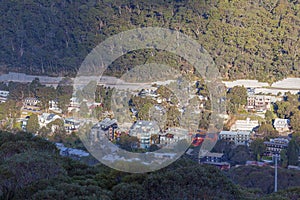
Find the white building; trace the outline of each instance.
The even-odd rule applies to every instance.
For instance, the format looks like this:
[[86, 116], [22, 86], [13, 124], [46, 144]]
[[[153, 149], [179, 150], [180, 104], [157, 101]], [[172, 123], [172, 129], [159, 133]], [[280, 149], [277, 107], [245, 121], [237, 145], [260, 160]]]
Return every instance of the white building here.
[[78, 130], [80, 126], [80, 122], [72, 118], [66, 118], [64, 121], [64, 126], [67, 132], [77, 131]]
[[39, 105], [40, 101], [36, 98], [32, 97], [27, 97], [29, 98], [25, 98], [23, 102], [23, 107], [21, 109], [21, 117], [23, 117], [27, 116], [28, 113], [31, 113], [40, 114], [40, 109]]
[[37, 106], [40, 102], [37, 98], [31, 97], [27, 97], [29, 98], [25, 98], [23, 102], [24, 105], [27, 106]]
[[270, 156], [274, 155], [275, 154], [280, 154], [281, 150], [286, 149], [287, 149], [289, 143], [289, 139], [285, 138], [273, 138], [275, 139], [270, 139], [270, 141], [265, 141], [264, 143], [266, 146], [266, 151], [265, 153]]
[[42, 113], [42, 114], [38, 116], [39, 122], [40, 127], [46, 126], [50, 123], [56, 120], [57, 119], [62, 119], [61, 117], [55, 114], [49, 113]]
[[250, 131], [246, 132], [247, 131], [221, 131], [219, 135], [219, 139], [221, 140], [222, 139], [227, 141], [231, 141], [233, 142], [237, 145], [248, 145], [249, 143], [250, 138], [251, 134]]
[[0, 103], [3, 103], [7, 101], [7, 98], [9, 94], [9, 91], [0, 90]]
[[249, 95], [247, 98], [247, 104], [246, 108], [249, 110], [257, 111], [262, 112], [266, 111], [271, 109], [271, 104], [273, 99], [275, 99], [271, 97], [273, 96], [261, 95]]
[[0, 90], [0, 96], [3, 97], [8, 97], [9, 93], [9, 91]]
[[198, 97], [200, 101], [207, 101], [208, 99], [206, 96], [200, 95]]
[[105, 118], [105, 119], [98, 123], [99, 128], [106, 134], [108, 138], [112, 140], [115, 139], [115, 131], [118, 127], [117, 120], [115, 119]]
[[181, 140], [187, 140], [189, 143], [191, 140], [191, 136], [189, 134], [188, 130], [180, 128], [169, 128], [164, 134], [160, 134], [159, 137], [160, 144], [171, 144], [176, 143]]
[[80, 104], [79, 100], [75, 97], [72, 97], [70, 100], [70, 102], [68, 108], [68, 112], [72, 112], [70, 111], [75, 110], [75, 112], [78, 112], [80, 109]]
[[289, 127], [290, 121], [287, 119], [276, 118], [274, 121], [273, 125], [276, 130], [281, 133], [284, 132], [285, 132], [289, 131]]
[[143, 89], [139, 92], [139, 96], [141, 97], [145, 97], [148, 96], [153, 98], [157, 98], [159, 96], [156, 92], [157, 88], [156, 87], [152, 87], [150, 88]]
[[159, 135], [160, 131], [160, 130], [156, 122], [152, 121], [147, 121], [139, 120], [132, 126], [129, 132], [130, 137], [131, 136], [134, 136], [138, 138], [140, 144], [140, 148], [149, 148], [152, 143], [151, 142], [151, 136], [155, 135]]
[[233, 131], [253, 131], [253, 129], [258, 127], [259, 125], [259, 124], [258, 120], [250, 120], [250, 118], [245, 119], [247, 120], [237, 120], [233, 126], [232, 126], [230, 130]]
[[22, 118], [18, 120], [18, 121], [21, 125], [22, 130], [26, 132], [27, 125], [28, 123], [28, 119], [30, 118]]
[[49, 110], [57, 113], [62, 113], [62, 109], [60, 109], [58, 105], [58, 101], [56, 100], [50, 100], [49, 103]]

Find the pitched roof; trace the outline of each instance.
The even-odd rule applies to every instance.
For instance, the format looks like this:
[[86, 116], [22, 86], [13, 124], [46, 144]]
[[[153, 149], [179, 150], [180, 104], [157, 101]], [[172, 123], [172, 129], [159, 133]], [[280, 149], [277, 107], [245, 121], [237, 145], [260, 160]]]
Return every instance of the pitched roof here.
[[288, 120], [290, 119], [275, 118], [277, 119], [275, 119], [273, 124], [276, 129], [276, 127], [279, 128], [283, 128], [288, 126], [290, 121]]

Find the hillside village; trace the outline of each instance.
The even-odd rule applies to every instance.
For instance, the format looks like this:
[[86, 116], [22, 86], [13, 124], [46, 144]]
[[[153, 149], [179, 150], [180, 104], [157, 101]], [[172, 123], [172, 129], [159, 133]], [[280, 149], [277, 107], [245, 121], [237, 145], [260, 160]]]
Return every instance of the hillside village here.
[[[155, 1], [122, 0], [50, 1], [41, 0], [11, 1], [2, 0], [0, 4], [1, 15], [0, 62], [0, 199], [114, 199], [118, 200], [161, 199], [300, 199], [300, 75], [300, 0], [254, 0], [202, 1], [197, 0]], [[82, 66], [92, 65], [88, 72], [95, 76], [94, 70], [108, 65], [101, 80], [93, 81], [95, 77], [87, 76], [87, 87], [80, 88], [74, 77], [81, 75]], [[166, 76], [167, 72], [174, 74], [175, 69], [191, 78], [187, 85], [175, 77]], [[141, 85], [135, 83], [150, 77], [156, 79], [163, 78], [162, 82], [145, 81]], [[91, 146], [100, 152], [108, 153], [101, 160], [95, 155]], [[167, 35], [153, 29], [169, 30], [175, 37], [168, 39]], [[220, 73], [217, 85], [206, 77]], [[194, 67], [199, 63], [203, 64], [204, 77]], [[112, 167], [106, 164], [114, 160], [124, 169]], [[148, 173], [140, 173], [129, 168], [150, 169]], [[135, 84], [121, 80], [126, 74]], [[162, 166], [159, 170], [153, 169], [153, 163]], [[159, 63], [159, 71], [149, 67]], [[176, 95], [171, 88], [172, 83], [177, 87]], [[167, 38], [160, 43], [158, 35]], [[94, 57], [91, 52], [97, 52], [102, 55]], [[89, 58], [96, 58], [100, 60], [89, 62]], [[217, 68], [210, 72], [209, 66]], [[121, 152], [116, 156], [111, 152]], [[194, 48], [187, 48], [191, 43]], [[167, 160], [176, 161], [171, 164]]]
[[[97, 127], [102, 130], [109, 140], [125, 150], [140, 152], [154, 151], [182, 140], [190, 141], [191, 145], [186, 154], [201, 163], [214, 165], [224, 169], [241, 164], [262, 166], [272, 164], [275, 156], [279, 156], [281, 166], [296, 169], [300, 160], [298, 141], [299, 129], [297, 125], [300, 119], [299, 110], [299, 90], [281, 87], [277, 94], [261, 92], [265, 85], [257, 82], [253, 86], [253, 81], [231, 82], [224, 82], [228, 92], [226, 97], [227, 107], [227, 113], [224, 117], [224, 128], [219, 132], [216, 145], [213, 151], [199, 157], [198, 153], [202, 143], [206, 138], [206, 133], [209, 119], [205, 113], [209, 108], [209, 95], [202, 83], [196, 81], [186, 89], [192, 91], [191, 99], [196, 99], [197, 103], [190, 110], [179, 102], [164, 86], [156, 84], [136, 92], [130, 100], [129, 107], [125, 112], [129, 112], [131, 123], [127, 127], [119, 126], [122, 119], [115, 116], [111, 110], [107, 109], [110, 105], [110, 97], [112, 90], [104, 85], [98, 86], [96, 97], [96, 101], [90, 101], [83, 98], [79, 99], [73, 96], [70, 87], [70, 80], [61, 80], [55, 87], [42, 85], [36, 77], [29, 83], [3, 82], [0, 89], [1, 123], [3, 129], [31, 132], [54, 141], [60, 149], [64, 151], [63, 155], [67, 155], [66, 148], [62, 143], [69, 147], [71, 153], [71, 147], [85, 149], [76, 135], [83, 122], [78, 118], [78, 114], [84, 110], [83, 114], [96, 117], [99, 121]], [[197, 127], [183, 129], [177, 128], [178, 122], [175, 118], [167, 118], [164, 125], [151, 120], [149, 113], [149, 108], [153, 108], [152, 112], [160, 116], [175, 116], [185, 112], [189, 112], [198, 117], [201, 121]], [[244, 158], [239, 161], [235, 159], [244, 154]], [[83, 152], [77, 155], [88, 155]], [[29, 92], [25, 94], [26, 88]]]

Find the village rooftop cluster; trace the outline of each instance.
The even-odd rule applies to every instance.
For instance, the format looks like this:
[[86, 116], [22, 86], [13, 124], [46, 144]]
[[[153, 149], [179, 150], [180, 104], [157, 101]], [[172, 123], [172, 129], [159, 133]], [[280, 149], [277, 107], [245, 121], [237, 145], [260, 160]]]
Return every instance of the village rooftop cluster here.
[[[196, 155], [197, 149], [205, 139], [206, 133], [204, 129], [194, 129], [192, 130], [170, 127], [163, 129], [154, 121], [137, 119], [139, 111], [136, 107], [138, 105], [131, 105], [130, 112], [134, 121], [126, 130], [119, 128], [117, 120], [107, 111], [103, 111], [102, 118], [99, 122], [99, 129], [105, 131], [107, 138], [113, 142], [117, 142], [123, 134], [137, 138], [137, 141], [131, 145], [131, 149], [143, 149], [147, 151], [153, 144], [160, 148], [164, 145], [175, 143], [181, 140], [188, 140], [192, 142], [191, 148], [187, 150], [187, 155]], [[273, 107], [276, 102], [283, 101], [286, 93], [295, 94], [299, 94], [299, 89], [286, 85], [284, 81], [268, 88], [265, 83], [261, 83], [251, 80], [245, 81], [225, 82], [224, 83], [228, 91], [237, 86], [241, 86], [247, 88], [247, 103], [243, 108], [247, 113], [251, 113], [261, 119], [265, 119], [265, 114], [269, 111], [274, 112]], [[33, 114], [37, 115], [39, 127], [50, 127], [51, 132], [55, 132], [60, 125], [52, 122], [60, 121], [67, 134], [76, 133], [83, 122], [65, 114], [60, 107], [57, 99], [52, 99], [48, 101], [48, 107], [45, 109], [41, 109], [41, 100], [35, 97], [27, 97], [22, 100], [22, 104], [20, 112], [20, 117], [15, 119], [20, 125], [23, 131], [27, 131], [28, 121]], [[245, 115], [244, 119], [236, 119], [229, 123], [231, 119], [229, 115], [224, 115], [224, 124], [229, 124], [228, 129], [219, 132], [218, 140], [230, 142], [237, 146], [243, 145], [249, 147], [257, 138], [266, 138], [257, 131], [262, 124], [259, 119], [252, 119]], [[293, 132], [289, 119], [275, 117], [272, 121], [272, 126], [278, 133], [277, 137], [262, 141], [266, 147], [261, 155], [264, 159], [258, 159], [267, 163], [272, 162], [274, 155], [279, 155], [284, 150], [286, 151], [291, 140]], [[138, 92], [138, 98], [149, 98], [156, 102], [153, 107], [163, 115], [166, 109], [165, 103], [173, 104], [178, 111], [182, 113], [186, 111], [184, 106], [174, 102], [172, 98], [164, 98], [156, 92], [159, 87], [156, 85]], [[218, 166], [223, 169], [230, 167], [223, 152], [207, 152], [207, 154], [201, 157], [197, 157], [200, 163], [212, 164]], [[199, 113], [204, 109], [209, 97], [202, 94], [195, 94], [190, 98], [198, 98], [200, 104], [193, 108], [193, 114]], [[79, 112], [82, 104], [77, 98], [71, 97], [67, 106], [67, 112]], [[103, 106], [103, 103], [90, 102], [83, 99], [88, 109], [87, 113], [91, 113], [95, 108]], [[10, 92], [5, 90], [0, 90], [0, 103], [5, 103], [9, 98]], [[60, 149], [64, 149], [63, 145], [58, 145]], [[254, 162], [246, 162], [250, 165]], [[286, 82], [291, 81], [287, 78]], [[197, 93], [197, 88], [194, 88]]]

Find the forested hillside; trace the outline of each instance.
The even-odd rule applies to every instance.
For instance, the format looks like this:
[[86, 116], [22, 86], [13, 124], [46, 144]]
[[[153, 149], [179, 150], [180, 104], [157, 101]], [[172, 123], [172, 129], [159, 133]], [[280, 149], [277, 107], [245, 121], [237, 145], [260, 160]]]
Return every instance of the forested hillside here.
[[[270, 82], [288, 76], [299, 76], [300, 64], [299, 56], [300, 6], [297, 0], [181, 0], [174, 1], [170, 0], [154, 1], [117, 0], [113, 1], [103, 0], [87, 0], [83, 1], [61, 0], [46, 1], [40, 0], [8, 1], [0, 1], [0, 63], [2, 72], [13, 71], [20, 71], [34, 74], [67, 75], [74, 76], [82, 61], [91, 49], [111, 35], [127, 30], [139, 27], [154, 26], [178, 30], [197, 40], [208, 51], [215, 61], [225, 79], [252, 78]], [[119, 71], [125, 68], [131, 68], [133, 64], [150, 62], [149, 57], [155, 57], [150, 60], [160, 61], [172, 65], [187, 65], [177, 58], [173, 61], [167, 58], [165, 52], [144, 52], [134, 52], [115, 64]]]

